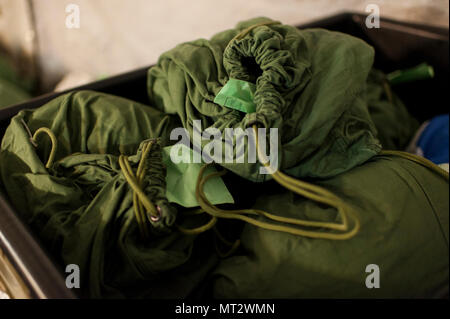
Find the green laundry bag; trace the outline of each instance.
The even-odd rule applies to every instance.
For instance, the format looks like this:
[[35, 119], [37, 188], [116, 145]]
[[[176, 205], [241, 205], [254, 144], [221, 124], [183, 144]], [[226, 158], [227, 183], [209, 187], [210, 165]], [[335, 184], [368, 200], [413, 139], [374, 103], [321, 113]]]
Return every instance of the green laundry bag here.
[[63, 95], [34, 110], [23, 110], [13, 118], [3, 137], [0, 155], [0, 168], [1, 180], [9, 199], [23, 220], [29, 224], [62, 267], [69, 264], [77, 264], [80, 268], [81, 287], [83, 296], [94, 297], [135, 297], [178, 298], [188, 296], [215, 265], [217, 260], [208, 234], [202, 234], [203, 239], [196, 240], [197, 236], [188, 235], [176, 230], [176, 217], [184, 213], [182, 207], [177, 208], [168, 202], [166, 195], [165, 167], [163, 163], [162, 147], [170, 144], [169, 136], [172, 129], [180, 125], [174, 116], [164, 114], [148, 106], [114, 96], [90, 91], [79, 91]]
[[[211, 288], [215, 297], [222, 298], [419, 298], [448, 297], [449, 289], [449, 196], [448, 173], [432, 165], [436, 171], [408, 159], [385, 153], [374, 157], [364, 164], [328, 180], [316, 181], [316, 184], [331, 190], [351, 207], [360, 221], [360, 231], [353, 237], [344, 241], [302, 237], [276, 231], [266, 230], [246, 224], [240, 238], [241, 250], [221, 262], [211, 278]], [[258, 198], [254, 208], [267, 210], [284, 217], [311, 220], [338, 220], [335, 210], [280, 188], [268, 187]]]
[[[203, 39], [181, 44], [161, 55], [157, 64], [148, 70], [148, 94], [152, 105], [169, 114], [176, 114], [189, 133], [190, 141], [194, 140], [199, 121], [202, 130], [216, 128], [221, 136], [219, 146], [226, 153], [226, 128], [246, 130], [254, 125], [267, 129], [266, 133], [269, 137], [269, 129], [279, 129], [274, 138], [280, 147], [272, 149], [278, 156], [278, 169], [296, 177], [311, 177], [328, 178], [344, 172], [366, 161], [380, 152], [381, 146], [375, 135], [376, 129], [369, 114], [366, 96], [366, 82], [373, 63], [374, 49], [363, 41], [345, 34], [319, 29], [300, 30], [295, 27], [281, 24], [266, 18], [257, 18], [239, 23], [236, 28], [219, 33], [208, 40]], [[232, 140], [234, 162], [230, 163], [211, 154], [213, 160], [231, 171], [252, 181], [263, 181], [270, 178], [270, 174], [260, 174], [261, 163], [248, 160], [250, 149], [248, 141], [244, 140], [244, 163], [237, 162], [236, 139]], [[207, 139], [202, 139], [202, 148], [211, 142]]]

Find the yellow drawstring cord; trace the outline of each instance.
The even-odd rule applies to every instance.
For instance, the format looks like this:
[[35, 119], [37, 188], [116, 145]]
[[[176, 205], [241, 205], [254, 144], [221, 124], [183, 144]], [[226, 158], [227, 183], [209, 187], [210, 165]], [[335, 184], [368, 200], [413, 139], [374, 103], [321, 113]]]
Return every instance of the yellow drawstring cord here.
[[50, 137], [52, 145], [49, 157], [45, 166], [47, 169], [51, 167], [53, 163], [56, 154], [57, 146], [57, 141], [56, 137], [52, 131], [48, 128], [44, 127], [42, 127], [35, 131], [35, 132], [32, 138], [32, 142], [35, 144], [37, 143], [36, 140], [38, 135], [42, 134], [40, 133], [45, 133]]
[[245, 215], [260, 215], [278, 222], [303, 226], [326, 227], [331, 224], [331, 228], [338, 229], [343, 228], [340, 226], [336, 227], [336, 225], [331, 223], [315, 222], [306, 221], [273, 215], [261, 210], [254, 209], [234, 210], [223, 210], [216, 207], [209, 202], [204, 193], [203, 188], [205, 183], [210, 179], [214, 177], [223, 175], [225, 171], [213, 173], [203, 178], [204, 171], [209, 164], [205, 164], [200, 171], [196, 189], [196, 197], [201, 207], [209, 214], [218, 218], [233, 219], [241, 220], [264, 229], [278, 231], [306, 237], [317, 238], [336, 239], [334, 240], [351, 238], [356, 233], [359, 228], [359, 222], [356, 222], [354, 228], [347, 233], [342, 234], [318, 232], [310, 231], [278, 224], [270, 223], [251, 218]]
[[145, 175], [145, 163], [154, 141], [152, 141], [145, 143], [143, 147], [140, 161], [138, 165], [137, 171], [135, 176], [126, 156], [121, 154], [119, 157], [119, 164], [125, 178], [133, 191], [133, 203], [135, 215], [142, 236], [145, 240], [149, 238], [149, 233], [145, 210], [147, 211], [151, 218], [160, 218], [160, 213], [155, 206], [146, 195], [142, 189], [143, 185], [142, 185]]
[[[176, 224], [176, 228], [181, 232], [187, 235], [194, 235], [199, 234], [210, 229], [210, 228], [214, 227], [218, 219], [213, 216], [209, 222], [204, 225], [201, 226], [196, 228], [190, 229], [180, 226]], [[184, 215], [197, 215], [205, 213], [205, 211], [201, 208], [198, 208], [190, 210], [184, 212]]]
[[[126, 179], [133, 191], [133, 203], [135, 215], [140, 231], [140, 232], [144, 239], [149, 237], [149, 231], [147, 227], [147, 222], [144, 207], [153, 218], [159, 218], [160, 213], [153, 203], [148, 198], [142, 190], [142, 185], [145, 174], [145, 161], [150, 151], [154, 141], [150, 141], [144, 145], [141, 157], [136, 174], [135, 176], [126, 156], [120, 155], [119, 160], [119, 164]], [[52, 165], [56, 154], [57, 146], [57, 140], [55, 134], [48, 128], [42, 127], [35, 131], [35, 132], [31, 139], [31, 141], [35, 146], [37, 138], [41, 133], [45, 133], [50, 137], [52, 145], [49, 157], [45, 166], [48, 170]]]
[[449, 173], [437, 165], [427, 159], [423, 157], [406, 152], [400, 151], [396, 151], [382, 150], [379, 155], [385, 155], [398, 156], [415, 162], [433, 171], [447, 180], [447, 183], [449, 180]]
[[[225, 258], [232, 254], [238, 248], [240, 244], [240, 240], [238, 239], [233, 243], [230, 242], [223, 237], [217, 229], [216, 224], [218, 219], [214, 216], [212, 216], [211, 220], [206, 224], [196, 228], [190, 229], [177, 225], [176, 226], [178, 230], [182, 233], [186, 235], [197, 235], [206, 231], [212, 228], [216, 236], [214, 238], [215, 245], [216, 251], [221, 258]], [[205, 213], [205, 211], [201, 208], [196, 209], [184, 212], [184, 215], [196, 215]], [[232, 247], [228, 251], [224, 253], [220, 250], [218, 246], [217, 239], [226, 245]]]
[[217, 218], [214, 216], [213, 215], [209, 222], [199, 227], [191, 229], [185, 228], [181, 226], [177, 225], [176, 226], [179, 231], [187, 235], [194, 235], [202, 233], [214, 227], [217, 222]]

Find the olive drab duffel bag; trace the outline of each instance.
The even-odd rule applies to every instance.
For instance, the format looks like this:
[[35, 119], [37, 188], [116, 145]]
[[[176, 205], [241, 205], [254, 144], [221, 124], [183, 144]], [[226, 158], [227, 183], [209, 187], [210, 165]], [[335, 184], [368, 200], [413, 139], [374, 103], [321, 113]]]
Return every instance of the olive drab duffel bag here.
[[[132, 297], [181, 298], [190, 294], [217, 262], [217, 256], [209, 234], [199, 241], [176, 221], [177, 215], [185, 213], [182, 206], [169, 203], [166, 190], [166, 166], [163, 162], [163, 146], [169, 145], [169, 136], [172, 129], [179, 126], [177, 119], [147, 106], [115, 96], [89, 91], [80, 91], [63, 95], [34, 110], [23, 110], [13, 118], [3, 138], [0, 159], [1, 184], [17, 211], [38, 235], [60, 265], [76, 264], [80, 267], [82, 295], [90, 297]], [[170, 180], [173, 191], [183, 176], [172, 170]], [[186, 200], [178, 194], [172, 194], [174, 201], [183, 204]], [[195, 177], [191, 169], [181, 172]], [[224, 192], [218, 184], [216, 192]]]

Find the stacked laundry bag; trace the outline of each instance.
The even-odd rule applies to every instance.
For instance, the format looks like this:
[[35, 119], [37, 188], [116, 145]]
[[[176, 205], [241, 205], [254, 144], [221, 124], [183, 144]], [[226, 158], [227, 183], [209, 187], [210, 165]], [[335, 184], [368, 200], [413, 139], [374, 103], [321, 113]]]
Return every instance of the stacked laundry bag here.
[[[373, 68], [374, 49], [362, 40], [346, 34], [319, 29], [298, 29], [267, 18], [247, 20], [207, 40], [203, 39], [181, 44], [161, 56], [157, 64], [147, 71], [148, 103], [143, 104], [119, 97], [92, 91], [75, 91], [61, 96], [36, 109], [20, 111], [12, 120], [2, 140], [0, 159], [1, 184], [9, 199], [20, 215], [39, 236], [61, 265], [75, 264], [80, 266], [82, 296], [94, 298], [346, 298], [367, 297], [395, 298], [448, 296], [449, 268], [449, 219], [448, 172], [424, 157], [405, 152], [420, 125], [396, 95], [386, 74]], [[242, 141], [243, 161], [223, 161], [218, 156], [230, 150], [232, 158], [239, 157], [238, 139], [227, 139], [226, 128], [249, 133]], [[194, 145], [199, 126], [215, 137], [214, 150], [197, 162], [191, 160], [211, 144], [205, 139]], [[376, 265], [379, 271], [379, 288], [370, 287], [366, 270], [369, 265]], [[275, 143], [276, 167], [269, 166], [261, 142], [271, 148]], [[174, 161], [173, 153], [187, 155], [191, 161]], [[179, 132], [186, 132], [187, 143], [181, 145], [176, 138]], [[257, 150], [256, 161], [250, 161], [252, 148]], [[269, 129], [276, 129], [277, 135], [271, 139]]]

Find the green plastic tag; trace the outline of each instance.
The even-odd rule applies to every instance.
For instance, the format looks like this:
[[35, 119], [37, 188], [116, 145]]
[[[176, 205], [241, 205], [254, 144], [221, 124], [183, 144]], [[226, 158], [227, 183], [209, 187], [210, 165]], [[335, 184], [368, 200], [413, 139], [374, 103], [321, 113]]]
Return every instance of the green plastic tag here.
[[[166, 181], [166, 195], [169, 202], [176, 203], [184, 207], [190, 208], [199, 206], [198, 202], [195, 196], [196, 184], [200, 170], [204, 163], [193, 163], [193, 150], [183, 144], [179, 144], [178, 157], [183, 160], [179, 163], [175, 163], [171, 160], [170, 153], [173, 146], [163, 148], [163, 162], [167, 168]], [[215, 177], [206, 182], [204, 189], [205, 197], [214, 205], [228, 203], [234, 203], [233, 197], [228, 190], [221, 177]], [[211, 166], [204, 171], [204, 177], [217, 171], [215, 168]]]
[[236, 79], [230, 78], [226, 84], [219, 92], [215, 98], [214, 103], [234, 109], [238, 110], [245, 113], [252, 113], [256, 111], [256, 106], [254, 102], [254, 93], [256, 89], [255, 84], [248, 82]]
[[387, 74], [387, 78], [391, 85], [397, 85], [395, 84], [406, 83], [421, 80], [429, 79], [434, 77], [434, 68], [426, 63], [422, 63], [412, 68], [400, 70], [395, 71]]

